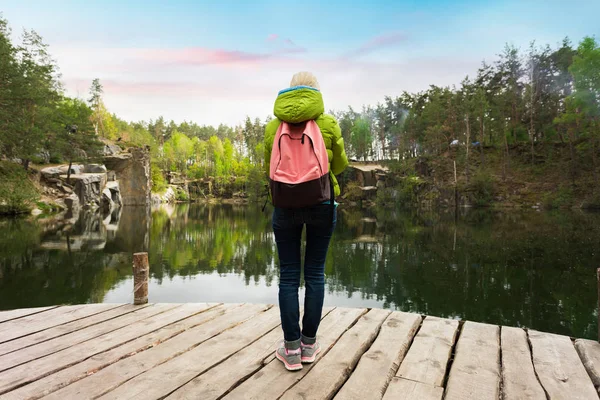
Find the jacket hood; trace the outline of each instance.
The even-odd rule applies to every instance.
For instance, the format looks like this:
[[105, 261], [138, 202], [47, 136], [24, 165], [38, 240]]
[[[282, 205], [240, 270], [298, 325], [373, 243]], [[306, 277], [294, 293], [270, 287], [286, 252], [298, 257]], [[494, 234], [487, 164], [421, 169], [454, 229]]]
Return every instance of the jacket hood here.
[[274, 115], [280, 120], [290, 123], [297, 123], [317, 119], [320, 115], [324, 113], [324, 105], [321, 92], [314, 88], [306, 86], [296, 86], [280, 91], [274, 105]]

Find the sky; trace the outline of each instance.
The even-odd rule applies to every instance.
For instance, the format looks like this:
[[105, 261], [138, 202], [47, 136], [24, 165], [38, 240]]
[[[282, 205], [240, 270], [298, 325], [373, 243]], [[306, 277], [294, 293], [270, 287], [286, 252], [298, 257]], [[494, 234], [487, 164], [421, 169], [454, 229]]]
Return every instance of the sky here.
[[273, 112], [273, 104], [279, 90], [288, 87], [293, 73], [300, 71], [312, 71], [319, 81], [327, 111], [375, 105], [387, 96], [396, 97], [404, 91], [414, 92], [427, 89], [431, 85], [459, 85], [466, 75], [473, 77], [483, 61], [493, 62], [508, 42], [525, 51], [533, 39], [538, 44], [556, 47], [567, 35], [575, 45], [586, 35], [600, 39], [600, 0], [580, 0], [573, 2], [550, 0], [459, 0], [285, 1], [119, 0], [0, 0], [0, 13], [8, 20], [16, 40], [23, 29], [34, 29], [43, 37], [59, 67], [68, 95], [87, 98], [91, 80], [99, 78], [104, 87], [104, 101], [109, 111], [128, 121], [150, 120], [162, 115], [167, 120], [196, 122], [201, 125], [240, 124], [247, 116], [264, 119]]

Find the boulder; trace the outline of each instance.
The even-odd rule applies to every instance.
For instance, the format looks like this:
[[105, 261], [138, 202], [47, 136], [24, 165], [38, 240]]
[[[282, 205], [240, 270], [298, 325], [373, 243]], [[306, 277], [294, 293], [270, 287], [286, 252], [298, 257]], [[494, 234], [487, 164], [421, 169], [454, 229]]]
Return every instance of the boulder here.
[[64, 173], [63, 172], [60, 168], [61, 167], [49, 167], [41, 169], [41, 173], [42, 176], [47, 182], [54, 183], [53, 179], [54, 180], [58, 180], [59, 176]]
[[73, 194], [73, 189], [71, 189], [68, 185], [64, 185], [62, 183], [59, 187], [61, 191], [65, 194]]
[[[74, 186], [74, 191], [83, 207], [90, 207], [94, 208], [100, 205], [101, 199], [101, 194], [106, 184], [106, 174], [75, 174], [70, 177], [72, 185]], [[61, 178], [66, 179], [66, 176], [61, 176]]]
[[85, 165], [83, 173], [107, 173], [107, 169], [104, 165], [96, 164], [90, 164]]
[[373, 200], [373, 202], [376, 198], [378, 188], [374, 186], [365, 186], [367, 187], [362, 187], [360, 188], [362, 192], [362, 196], [361, 196], [363, 200]]
[[109, 188], [105, 188], [102, 192], [102, 194], [100, 206], [102, 212], [106, 214], [108, 214], [112, 211], [114, 207], [114, 203], [112, 199], [112, 194], [110, 189]]
[[106, 144], [105, 145], [103, 151], [104, 155], [106, 156], [110, 156], [118, 154], [122, 151], [120, 147], [116, 145]]
[[105, 157], [105, 164], [108, 169], [115, 171], [118, 180], [123, 205], [150, 205], [151, 195], [150, 153], [148, 148], [132, 148], [129, 152]]
[[63, 200], [66, 206], [68, 211], [74, 214], [75, 214], [79, 211], [80, 205], [79, 199], [77, 195], [75, 194], [71, 194], [71, 195], [67, 197]]
[[119, 183], [118, 181], [110, 181], [106, 183], [106, 188], [110, 191], [111, 195], [111, 200], [113, 201], [114, 205], [119, 207], [122, 206], [122, 201], [120, 192]]
[[43, 149], [35, 156], [40, 162], [44, 164], [48, 164], [50, 161], [50, 152], [47, 150]]

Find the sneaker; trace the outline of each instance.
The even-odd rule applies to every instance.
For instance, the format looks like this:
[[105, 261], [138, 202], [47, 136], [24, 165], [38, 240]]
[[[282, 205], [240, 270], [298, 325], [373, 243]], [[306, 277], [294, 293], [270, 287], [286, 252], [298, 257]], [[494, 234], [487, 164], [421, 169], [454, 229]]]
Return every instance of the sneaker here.
[[314, 362], [317, 356], [321, 351], [321, 347], [318, 341], [315, 340], [313, 344], [306, 344], [301, 341], [301, 362], [309, 364]]
[[276, 351], [276, 358], [280, 360], [288, 371], [297, 371], [303, 369], [302, 362], [302, 356], [301, 343], [300, 339], [292, 342], [288, 342], [284, 341]]

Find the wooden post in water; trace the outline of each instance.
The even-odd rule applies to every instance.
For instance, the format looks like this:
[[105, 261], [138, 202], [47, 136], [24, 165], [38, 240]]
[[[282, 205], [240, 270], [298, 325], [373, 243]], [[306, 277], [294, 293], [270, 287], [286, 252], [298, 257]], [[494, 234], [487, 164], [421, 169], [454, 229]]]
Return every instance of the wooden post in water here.
[[148, 288], [149, 270], [148, 253], [142, 252], [144, 253], [135, 253], [133, 256], [133, 265], [134, 287], [134, 304], [137, 305], [146, 304], [148, 301]]

